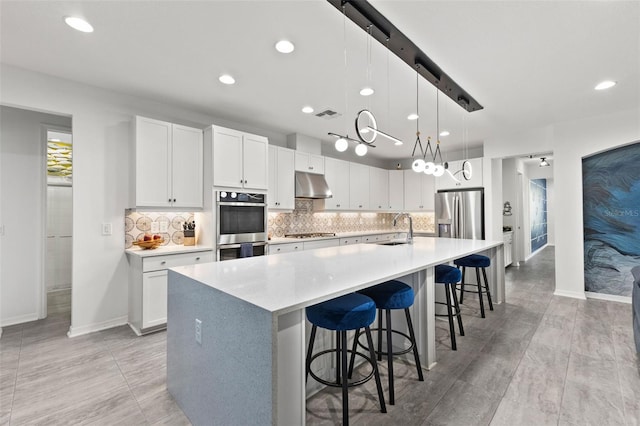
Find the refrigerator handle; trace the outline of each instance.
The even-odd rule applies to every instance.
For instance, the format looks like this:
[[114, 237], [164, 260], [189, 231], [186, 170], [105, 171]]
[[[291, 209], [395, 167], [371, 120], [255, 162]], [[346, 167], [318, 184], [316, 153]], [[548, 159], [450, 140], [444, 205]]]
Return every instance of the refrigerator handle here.
[[454, 195], [453, 198], [453, 206], [452, 229], [452, 238], [459, 238], [459, 227], [460, 223], [459, 218], [459, 200], [458, 196]]

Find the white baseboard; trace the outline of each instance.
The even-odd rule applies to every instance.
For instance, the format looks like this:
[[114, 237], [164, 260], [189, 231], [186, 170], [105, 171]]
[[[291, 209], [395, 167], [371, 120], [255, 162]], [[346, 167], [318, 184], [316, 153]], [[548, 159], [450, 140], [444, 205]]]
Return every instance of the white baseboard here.
[[71, 326], [67, 334], [68, 337], [75, 337], [111, 328], [127, 324], [128, 319], [127, 315], [122, 317], [116, 318], [108, 321], [86, 325], [78, 327]]
[[32, 313], [30, 314], [22, 315], [10, 318], [4, 319], [0, 325], [2, 327], [6, 327], [27, 322], [35, 321], [39, 319], [38, 314], [36, 313]]
[[599, 293], [591, 292], [585, 292], [586, 297], [591, 299], [595, 299], [611, 301], [625, 303], [630, 304], [633, 302], [631, 297], [615, 295]]
[[584, 300], [586, 300], [586, 296], [585, 296], [584, 292], [580, 292], [561, 290], [556, 289], [554, 292], [554, 295], [558, 296], [574, 298]]

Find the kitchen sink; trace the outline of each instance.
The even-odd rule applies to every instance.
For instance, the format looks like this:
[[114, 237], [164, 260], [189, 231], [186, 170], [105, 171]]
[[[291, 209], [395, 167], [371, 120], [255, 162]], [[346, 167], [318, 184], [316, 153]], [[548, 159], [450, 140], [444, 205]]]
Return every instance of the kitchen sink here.
[[389, 242], [384, 242], [376, 243], [379, 245], [393, 246], [400, 245], [404, 245], [408, 243], [405, 241], [387, 241]]

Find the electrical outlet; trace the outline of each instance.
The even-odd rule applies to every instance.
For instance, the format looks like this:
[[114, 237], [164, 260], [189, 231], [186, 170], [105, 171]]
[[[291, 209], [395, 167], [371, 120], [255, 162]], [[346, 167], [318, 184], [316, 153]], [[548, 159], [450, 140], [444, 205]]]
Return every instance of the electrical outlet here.
[[165, 233], [169, 231], [168, 230], [169, 223], [165, 221], [159, 223], [159, 229], [161, 233]]
[[195, 338], [196, 342], [200, 345], [202, 345], [202, 321], [196, 318], [195, 321]]
[[112, 235], [112, 224], [110, 223], [103, 223], [102, 226], [102, 234], [103, 236], [107, 236]]
[[156, 233], [160, 232], [159, 229], [160, 224], [159, 223], [154, 221], [155, 222], [151, 222], [151, 231], [152, 233]]

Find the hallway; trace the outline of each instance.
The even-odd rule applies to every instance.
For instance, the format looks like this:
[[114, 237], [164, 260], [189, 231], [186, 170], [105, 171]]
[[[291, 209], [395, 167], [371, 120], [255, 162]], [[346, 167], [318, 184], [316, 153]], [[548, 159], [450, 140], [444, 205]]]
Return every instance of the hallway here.
[[[437, 320], [438, 366], [425, 374], [425, 382], [417, 382], [414, 365], [396, 361], [396, 406], [388, 406], [388, 414], [379, 414], [373, 382], [350, 390], [351, 424], [374, 425], [551, 425], [563, 424], [631, 425], [640, 423], [640, 382], [631, 326], [631, 305], [593, 300], [584, 301], [554, 296], [554, 248], [548, 247], [524, 265], [507, 269], [507, 303], [495, 307], [484, 320], [480, 318], [476, 299], [465, 299], [464, 314], [465, 337], [458, 337], [458, 351], [451, 351], [447, 322]], [[166, 391], [166, 332], [161, 332], [137, 338], [127, 325], [71, 339], [65, 337], [70, 323], [67, 315], [54, 314], [45, 320], [5, 328], [0, 343], [0, 425], [93, 423], [101, 425], [130, 424], [186, 425], [190, 423]], [[308, 400], [307, 424], [338, 424], [341, 418], [340, 392], [326, 390]], [[386, 382], [386, 369], [385, 362], [380, 364], [383, 386]]]

